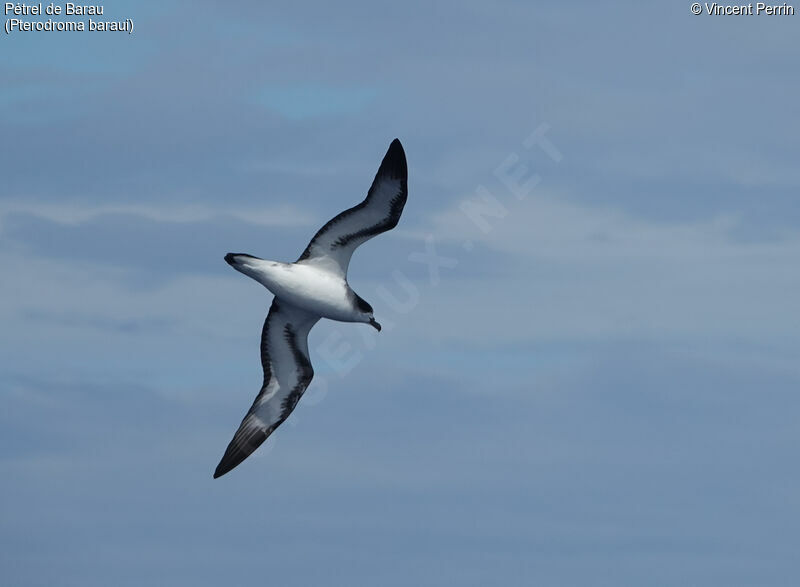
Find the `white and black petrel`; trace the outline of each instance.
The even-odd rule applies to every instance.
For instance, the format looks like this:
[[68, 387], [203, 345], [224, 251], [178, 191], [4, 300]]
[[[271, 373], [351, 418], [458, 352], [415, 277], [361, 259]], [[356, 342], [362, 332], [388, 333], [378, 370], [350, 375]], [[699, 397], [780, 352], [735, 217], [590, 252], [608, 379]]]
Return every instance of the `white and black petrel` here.
[[296, 262], [286, 263], [265, 260], [245, 254], [227, 254], [224, 259], [234, 268], [261, 283], [275, 296], [263, 326], [260, 347], [264, 378], [260, 391], [228, 446], [214, 473], [214, 478], [222, 476], [237, 466], [268, 438], [273, 431], [288, 417], [312, 380], [313, 372], [308, 351], [308, 333], [321, 317], [339, 321], [368, 323], [380, 332], [381, 326], [374, 318], [372, 307], [352, 290], [347, 281], [347, 270], [353, 252], [359, 245], [397, 225], [407, 199], [407, 162], [400, 140], [395, 139], [390, 145], [364, 201], [334, 217], [317, 232]]

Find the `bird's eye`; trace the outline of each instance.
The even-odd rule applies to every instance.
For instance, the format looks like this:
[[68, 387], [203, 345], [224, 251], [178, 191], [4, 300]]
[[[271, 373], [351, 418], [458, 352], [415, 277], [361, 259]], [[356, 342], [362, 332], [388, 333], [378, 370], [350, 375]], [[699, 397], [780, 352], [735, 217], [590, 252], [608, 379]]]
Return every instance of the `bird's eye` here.
[[373, 309], [369, 303], [368, 303], [359, 296], [356, 295], [356, 303], [359, 309], [364, 313], [373, 314]]

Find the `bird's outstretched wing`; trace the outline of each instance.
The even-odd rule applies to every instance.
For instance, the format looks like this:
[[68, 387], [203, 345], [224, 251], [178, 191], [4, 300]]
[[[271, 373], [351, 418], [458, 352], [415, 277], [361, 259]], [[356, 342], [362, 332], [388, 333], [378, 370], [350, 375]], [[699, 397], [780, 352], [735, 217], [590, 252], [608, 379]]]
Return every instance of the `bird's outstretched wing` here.
[[265, 379], [259, 393], [228, 446], [214, 473], [214, 478], [220, 477], [237, 466], [268, 438], [273, 431], [288, 417], [312, 380], [313, 370], [309, 359], [307, 338], [310, 330], [320, 317], [295, 307], [275, 298], [264, 323], [261, 340], [261, 358]]
[[398, 139], [394, 139], [390, 145], [364, 201], [357, 205], [339, 214], [325, 224], [315, 235], [297, 262], [320, 265], [345, 277], [353, 251], [361, 244], [373, 237], [391, 229], [397, 225], [407, 198], [407, 164], [403, 147]]

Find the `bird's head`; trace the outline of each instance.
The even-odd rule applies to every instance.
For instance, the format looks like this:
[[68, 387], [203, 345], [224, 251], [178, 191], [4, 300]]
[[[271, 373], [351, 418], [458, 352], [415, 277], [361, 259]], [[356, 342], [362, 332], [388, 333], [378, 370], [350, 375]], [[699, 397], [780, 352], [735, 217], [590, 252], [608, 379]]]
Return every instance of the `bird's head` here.
[[359, 314], [359, 321], [369, 324], [379, 331], [381, 331], [381, 325], [375, 320], [374, 316], [373, 309], [369, 303], [355, 293], [355, 299]]

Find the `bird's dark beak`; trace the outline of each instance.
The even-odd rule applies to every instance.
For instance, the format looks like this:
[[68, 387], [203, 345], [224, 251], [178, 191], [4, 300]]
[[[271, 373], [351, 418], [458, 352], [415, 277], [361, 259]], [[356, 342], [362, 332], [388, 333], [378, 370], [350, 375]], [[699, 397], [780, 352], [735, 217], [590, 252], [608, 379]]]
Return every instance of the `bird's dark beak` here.
[[371, 318], [369, 324], [375, 328], [376, 330], [380, 332], [381, 330], [381, 325], [373, 318]]

